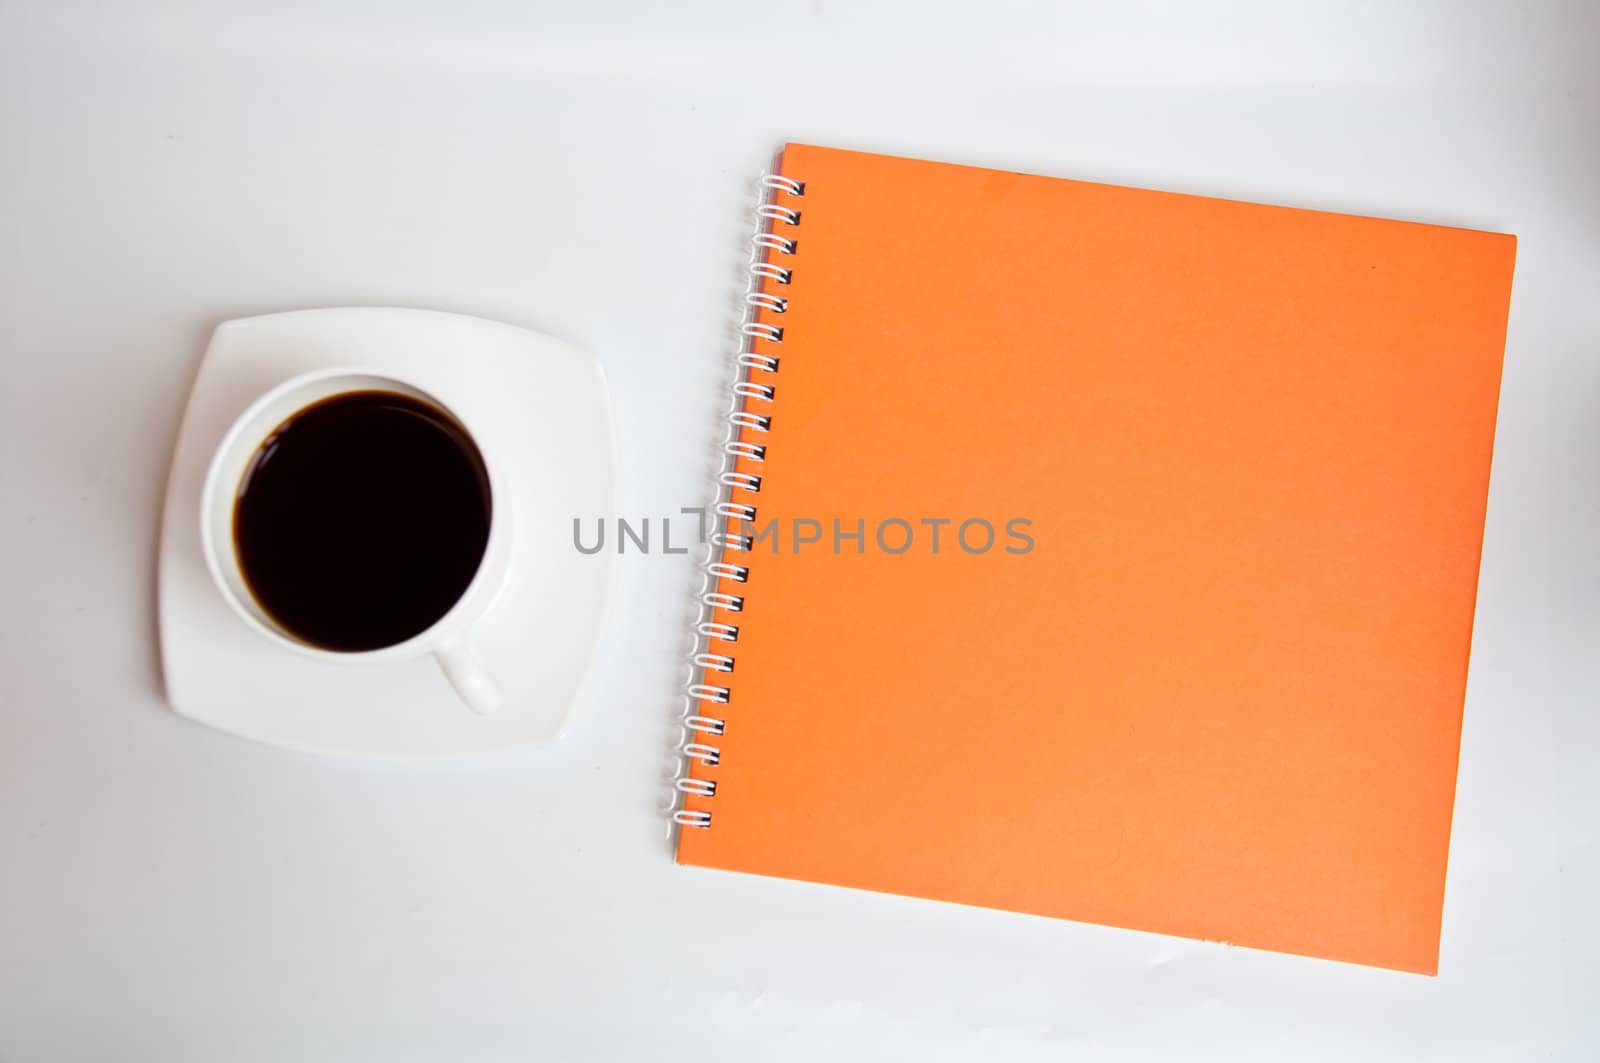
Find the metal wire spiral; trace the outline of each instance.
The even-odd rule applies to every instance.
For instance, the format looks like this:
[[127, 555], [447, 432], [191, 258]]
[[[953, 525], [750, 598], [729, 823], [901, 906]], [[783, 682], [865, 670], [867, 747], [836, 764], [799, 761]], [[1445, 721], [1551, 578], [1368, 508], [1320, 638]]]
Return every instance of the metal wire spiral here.
[[801, 210], [792, 202], [805, 196], [805, 183], [784, 175], [768, 174], [760, 179], [762, 195], [755, 212], [758, 228], [753, 238], [736, 365], [712, 511], [715, 515], [708, 554], [702, 563], [703, 580], [697, 599], [696, 638], [685, 685], [672, 820], [679, 828], [707, 829], [714, 819], [711, 810], [684, 808], [684, 798], [714, 799], [717, 781], [690, 775], [692, 764], [712, 769], [721, 763], [722, 748], [707, 741], [722, 736], [729, 725], [725, 713], [734, 691], [717, 677], [734, 673], [739, 626], [718, 620], [717, 613], [741, 613], [745, 599], [742, 587], [750, 580], [750, 568], [738, 562], [738, 555], [752, 549], [752, 539], [729, 529], [732, 522], [754, 522], [758, 507], [747, 498], [761, 493], [763, 476], [736, 468], [736, 462], [761, 463], [767, 459], [767, 445], [744, 438], [769, 431], [773, 420], [767, 409], [775, 400], [779, 357], [753, 348], [754, 343], [782, 344], [784, 327], [769, 320], [789, 311], [789, 297], [762, 289], [790, 284], [798, 241], [791, 233], [801, 225]]

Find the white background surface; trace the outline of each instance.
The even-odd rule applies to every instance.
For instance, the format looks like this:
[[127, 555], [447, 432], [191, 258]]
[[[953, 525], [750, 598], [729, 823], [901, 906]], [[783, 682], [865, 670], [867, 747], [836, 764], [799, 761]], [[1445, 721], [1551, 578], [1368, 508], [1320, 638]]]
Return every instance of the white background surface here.
[[[1593, 1059], [1600, 1054], [1600, 548], [1600, 9], [1592, 4], [1259, 3], [1211, 7], [843, 4], [616, 5], [275, 3], [252, 12], [193, 2], [127, 6], [0, 2], [0, 587], [0, 1060], [858, 1058], [1284, 1058]], [[691, 571], [684, 557], [625, 558], [616, 612], [570, 738], [549, 751], [425, 769], [364, 766], [278, 752], [207, 731], [164, 710], [154, 641], [152, 560], [166, 466], [188, 384], [210, 328], [231, 316], [316, 305], [401, 304], [468, 312], [545, 330], [592, 346], [610, 371], [620, 425], [626, 511], [644, 517], [699, 501], [754, 174], [786, 137], [1057, 174], [1513, 231], [1520, 239], [1438, 979], [689, 868], [671, 864], [655, 802], [675, 701]]]

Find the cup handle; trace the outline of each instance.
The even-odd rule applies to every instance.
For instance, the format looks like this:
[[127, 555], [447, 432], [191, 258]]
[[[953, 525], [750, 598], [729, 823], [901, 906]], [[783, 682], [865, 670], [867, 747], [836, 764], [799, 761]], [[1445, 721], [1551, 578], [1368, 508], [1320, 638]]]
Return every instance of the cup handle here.
[[466, 642], [456, 641], [445, 644], [435, 651], [434, 655], [445, 675], [463, 702], [473, 711], [479, 714], [488, 714], [499, 708], [503, 696], [498, 686], [488, 674], [475, 650]]

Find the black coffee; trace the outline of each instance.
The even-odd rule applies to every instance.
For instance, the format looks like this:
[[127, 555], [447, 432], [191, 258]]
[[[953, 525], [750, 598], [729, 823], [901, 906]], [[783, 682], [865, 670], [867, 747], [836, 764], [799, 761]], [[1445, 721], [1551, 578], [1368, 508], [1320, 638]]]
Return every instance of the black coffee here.
[[258, 603], [281, 627], [307, 644], [335, 651], [367, 651], [399, 643], [429, 628], [449, 611], [469, 585], [483, 557], [491, 519], [491, 494], [482, 456], [456, 420], [428, 403], [395, 392], [361, 391], [336, 395], [304, 408], [276, 428], [257, 451], [241, 481], [234, 511], [234, 542], [245, 580]]

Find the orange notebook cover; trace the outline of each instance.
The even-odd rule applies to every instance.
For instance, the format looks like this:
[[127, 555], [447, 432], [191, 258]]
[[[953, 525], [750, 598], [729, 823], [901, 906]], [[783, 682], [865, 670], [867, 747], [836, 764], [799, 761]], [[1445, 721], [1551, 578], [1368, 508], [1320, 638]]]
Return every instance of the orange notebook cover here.
[[704, 607], [677, 851], [680, 862], [1134, 928], [1421, 972], [1436, 971], [1458, 748], [1515, 243], [1512, 236], [788, 145], [770, 192], [722, 501], [730, 517]]

